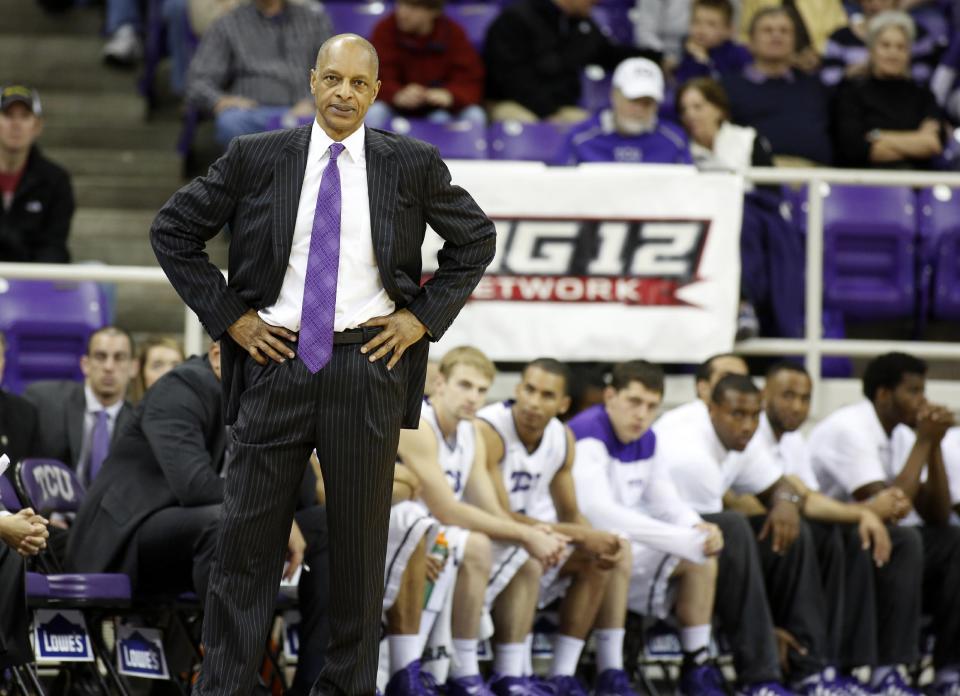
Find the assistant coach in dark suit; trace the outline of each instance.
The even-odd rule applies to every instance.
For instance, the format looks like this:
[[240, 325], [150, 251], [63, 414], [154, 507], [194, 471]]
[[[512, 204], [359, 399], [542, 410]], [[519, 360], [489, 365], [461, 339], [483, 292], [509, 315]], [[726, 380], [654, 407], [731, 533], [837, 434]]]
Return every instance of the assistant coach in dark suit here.
[[[379, 90], [377, 56], [372, 46], [356, 35], [340, 35], [325, 43], [309, 76], [318, 114], [312, 126], [237, 138], [206, 175], [177, 192], [160, 211], [150, 233], [155, 251], [172, 283], [215, 339], [223, 339], [223, 386], [235, 453], [226, 483], [224, 511], [204, 623], [205, 658], [196, 694], [248, 696], [267, 632], [299, 482], [311, 450], [316, 446], [326, 486], [330, 560], [330, 646], [314, 694], [374, 694], [386, 541], [394, 461], [401, 427], [417, 427], [427, 359], [426, 335], [438, 340], [455, 318], [495, 254], [495, 228], [467, 193], [454, 185], [435, 148], [415, 140], [363, 127], [363, 118]], [[204, 253], [204, 244], [229, 222], [232, 234], [228, 284]], [[427, 223], [445, 240], [435, 275], [421, 287], [421, 245]]]

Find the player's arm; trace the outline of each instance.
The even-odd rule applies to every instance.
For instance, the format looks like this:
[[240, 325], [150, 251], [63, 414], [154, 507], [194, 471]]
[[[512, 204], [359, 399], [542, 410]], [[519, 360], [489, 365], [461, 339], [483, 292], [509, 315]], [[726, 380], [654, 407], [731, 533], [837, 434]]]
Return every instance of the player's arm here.
[[945, 407], [929, 404], [919, 414], [917, 429], [917, 442], [923, 439], [929, 441], [929, 454], [927, 458], [926, 480], [919, 484], [917, 494], [914, 500], [916, 509], [926, 524], [933, 526], [944, 526], [949, 524], [951, 509], [950, 487], [943, 459], [941, 444], [946, 432], [954, 423], [953, 414]]
[[490, 424], [481, 419], [476, 419], [476, 428], [478, 440], [482, 440], [485, 452], [484, 460], [481, 465], [487, 470], [488, 478], [501, 508], [513, 519], [518, 522], [528, 524], [535, 524], [536, 521], [519, 512], [515, 512], [510, 509], [509, 496], [504, 486], [501, 465], [506, 452], [502, 438]]
[[723, 501], [723, 505], [724, 509], [740, 513], [749, 516], [763, 515], [767, 513], [767, 509], [754, 494], [739, 494], [729, 490], [724, 494]]
[[322, 469], [315, 450], [310, 454], [309, 463], [315, 475], [316, 481], [316, 492], [317, 504], [322, 506], [325, 505], [325, 486], [322, 474]]
[[410, 500], [415, 500], [420, 494], [420, 483], [418, 478], [408, 466], [398, 462], [395, 464], [391, 505]]
[[785, 552], [798, 537], [800, 529], [800, 511], [803, 504], [803, 499], [799, 492], [786, 477], [781, 476], [770, 486], [758, 495], [758, 498], [770, 512], [759, 535], [759, 539], [765, 539], [769, 534], [772, 538], [772, 548], [775, 553]]

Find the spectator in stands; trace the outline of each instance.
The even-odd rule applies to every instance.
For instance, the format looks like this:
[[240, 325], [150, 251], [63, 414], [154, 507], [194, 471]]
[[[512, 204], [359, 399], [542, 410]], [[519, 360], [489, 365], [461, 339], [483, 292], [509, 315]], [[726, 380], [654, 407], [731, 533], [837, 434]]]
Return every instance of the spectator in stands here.
[[[781, 194], [778, 186], [753, 187], [750, 182], [746, 182], [741, 238], [741, 301], [738, 316], [737, 340], [757, 335], [791, 337], [803, 336], [804, 322], [804, 268], [797, 260], [804, 258], [804, 244], [800, 234], [780, 213]], [[690, 138], [693, 160], [701, 170], [744, 173], [751, 167], [769, 167], [774, 163], [770, 143], [752, 127], [735, 125], [729, 121], [730, 103], [721, 85], [710, 78], [697, 78], [683, 85], [677, 95], [677, 111]]]
[[634, 38], [637, 45], [663, 54], [663, 65], [667, 72], [680, 61], [686, 35], [691, 18], [691, 0], [635, 0], [634, 10], [631, 16], [634, 26]]
[[827, 93], [820, 81], [791, 67], [795, 42], [795, 24], [788, 12], [781, 8], [766, 8], [754, 14], [750, 27], [750, 48], [755, 61], [740, 74], [724, 76], [722, 83], [730, 99], [732, 122], [752, 126], [771, 142], [777, 165], [809, 166], [813, 163], [827, 165], [832, 162], [829, 122], [829, 103]]
[[904, 169], [929, 169], [935, 166], [934, 159], [943, 152], [943, 133], [940, 108], [932, 92], [927, 88], [916, 83], [910, 76], [910, 48], [915, 32], [914, 23], [908, 14], [891, 10], [875, 16], [868, 25], [867, 42], [870, 52], [868, 74], [864, 78], [845, 80], [840, 86], [835, 103], [834, 123], [835, 145], [840, 165], [862, 168], [869, 167]]
[[783, 8], [795, 22], [796, 32], [793, 60], [796, 67], [807, 72], [815, 72], [818, 68], [829, 36], [838, 29], [847, 25], [848, 20], [846, 11], [841, 0], [744, 0], [740, 20], [742, 40], [752, 39], [754, 17], [765, 9], [774, 8]]
[[170, 86], [173, 93], [182, 97], [185, 88], [187, 71], [196, 39], [202, 36], [213, 22], [239, 5], [241, 0], [164, 0], [161, 11], [166, 30], [167, 50], [170, 56]]
[[960, 123], [960, 34], [957, 34], [934, 72], [930, 82], [930, 87], [937, 99], [938, 103], [955, 125]]
[[172, 337], [160, 336], [162, 337], [152, 337], [141, 343], [137, 360], [138, 370], [130, 388], [130, 402], [134, 404], [139, 403], [146, 391], [162, 376], [184, 361], [185, 357], [182, 346]]
[[66, 263], [70, 260], [67, 239], [74, 210], [74, 198], [69, 174], [59, 166], [44, 157], [35, 142], [42, 132], [43, 123], [40, 99], [37, 91], [21, 85], [8, 85], [0, 90], [0, 261]]
[[309, 75], [305, 74], [302, 65], [314, 65], [320, 46], [332, 33], [330, 20], [320, 7], [279, 0], [256, 0], [239, 6], [216, 21], [203, 37], [188, 70], [186, 99], [192, 106], [215, 116], [217, 141], [225, 148], [234, 136], [263, 131], [271, 122], [280, 119], [293, 125], [301, 118], [314, 117], [316, 109], [309, 87]]
[[370, 107], [365, 122], [370, 127], [387, 128], [392, 117], [397, 114], [409, 117], [424, 117], [435, 122], [446, 122], [455, 118], [485, 125], [487, 116], [481, 106], [484, 72], [481, 60], [462, 27], [443, 14], [444, 0], [398, 0], [393, 13], [380, 21], [374, 29], [371, 40], [380, 57], [380, 74], [381, 86], [377, 101]]
[[128, 385], [136, 371], [133, 340], [125, 330], [112, 326], [108, 326], [95, 331], [89, 338], [86, 353], [79, 361], [85, 378], [83, 382], [68, 380], [35, 382], [25, 389], [24, 395], [37, 409], [39, 419], [37, 455], [59, 460], [75, 470], [84, 484], [89, 484], [97, 474], [117, 435], [132, 418], [133, 409], [125, 399]]
[[[174, 594], [192, 590], [205, 603], [223, 501], [224, 479], [229, 467], [228, 433], [223, 421], [219, 343], [213, 343], [205, 356], [193, 356], [146, 394], [127, 428], [121, 433], [97, 480], [89, 489], [72, 528], [67, 549], [67, 567], [84, 572], [122, 572], [130, 575], [135, 594], [143, 595], [153, 593]], [[288, 566], [283, 577], [290, 579], [302, 561], [307, 560], [300, 577], [300, 601], [305, 620], [311, 618], [326, 601], [326, 576], [325, 520], [322, 508], [317, 507], [317, 480], [312, 467], [308, 467], [296, 502], [299, 509], [288, 540]], [[305, 696], [320, 670], [313, 664], [322, 659], [323, 645], [317, 645], [317, 623], [312, 621], [313, 630], [301, 634], [301, 671], [307, 663], [310, 674], [298, 675], [295, 685], [296, 693]]]
[[[24, 458], [33, 455], [37, 440], [37, 414], [33, 405], [21, 397], [0, 388], [0, 454], [5, 454], [9, 457], [11, 464], [15, 464]], [[0, 377], [2, 377], [5, 365], [6, 339], [3, 333], [0, 333]]]
[[491, 25], [487, 33], [484, 50], [484, 62], [486, 66], [486, 97], [492, 101], [490, 115], [494, 121], [515, 120], [529, 123], [542, 119], [572, 124], [583, 120], [590, 115], [579, 106], [581, 72], [588, 64], [597, 64], [610, 71], [627, 57], [644, 56], [659, 60], [659, 52], [613, 44], [600, 30], [588, 14], [598, 0], [519, 0], [504, 9]]
[[[840, 28], [831, 34], [824, 49], [824, 56], [820, 75], [823, 82], [828, 85], [835, 85], [845, 78], [865, 77], [868, 73], [869, 53], [866, 42], [869, 22], [880, 13], [897, 9], [899, 2], [895, 0], [860, 0], [861, 15], [856, 15], [848, 26]], [[911, 47], [912, 76], [918, 83], [925, 84], [929, 82], [942, 48], [934, 36], [921, 25], [916, 25], [916, 37]]]
[[135, 66], [143, 56], [143, 46], [141, 35], [143, 28], [143, 20], [140, 0], [106, 0], [105, 32], [109, 37], [102, 50], [102, 56], [105, 63], [110, 66], [128, 68]]
[[754, 60], [749, 51], [743, 46], [731, 40], [733, 25], [733, 6], [730, 0], [695, 0], [687, 37], [683, 46], [682, 58], [674, 74], [677, 84], [681, 85], [691, 79], [698, 77], [712, 77], [717, 78], [722, 75], [739, 73]]
[[692, 162], [686, 139], [679, 128], [658, 120], [657, 111], [664, 97], [664, 80], [660, 68], [653, 62], [644, 58], [630, 58], [621, 63], [614, 71], [611, 94], [612, 107], [603, 110], [590, 119], [572, 129], [558, 158], [559, 164], [577, 164], [583, 162], [622, 162], [676, 164], [688, 164]]

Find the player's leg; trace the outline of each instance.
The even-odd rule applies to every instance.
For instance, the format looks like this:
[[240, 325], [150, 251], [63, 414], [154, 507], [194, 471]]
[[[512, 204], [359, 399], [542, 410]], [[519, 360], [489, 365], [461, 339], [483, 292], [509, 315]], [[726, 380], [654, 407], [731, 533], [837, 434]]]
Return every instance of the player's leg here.
[[623, 650], [630, 583], [634, 561], [632, 545], [626, 543], [623, 556], [617, 566], [611, 570], [605, 593], [598, 612], [593, 633], [596, 653], [597, 671], [596, 694], [606, 696], [636, 696], [623, 665]]
[[477, 686], [484, 684], [480, 675], [477, 655], [481, 620], [484, 609], [485, 594], [491, 571], [491, 542], [485, 534], [470, 531], [465, 545], [462, 562], [458, 570], [453, 597], [452, 626], [452, 644], [453, 652], [447, 686], [448, 692], [455, 695], [461, 688], [467, 693], [473, 695]]

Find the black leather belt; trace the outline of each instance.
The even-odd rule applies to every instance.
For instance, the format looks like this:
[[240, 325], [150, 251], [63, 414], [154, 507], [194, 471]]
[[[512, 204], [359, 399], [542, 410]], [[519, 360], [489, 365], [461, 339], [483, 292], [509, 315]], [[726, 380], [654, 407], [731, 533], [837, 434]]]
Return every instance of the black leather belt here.
[[333, 345], [362, 344], [370, 340], [382, 330], [382, 327], [376, 326], [372, 327], [360, 327], [339, 332], [334, 332], [333, 337]]

